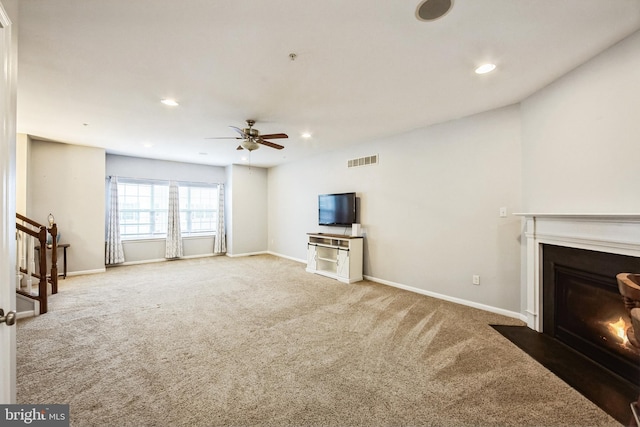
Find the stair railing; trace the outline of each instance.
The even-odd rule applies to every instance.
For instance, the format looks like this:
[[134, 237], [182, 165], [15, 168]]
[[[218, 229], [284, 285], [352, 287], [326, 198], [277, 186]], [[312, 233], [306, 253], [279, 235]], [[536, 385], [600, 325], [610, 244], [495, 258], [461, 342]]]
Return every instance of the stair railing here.
[[[20, 214], [16, 213], [17, 269], [16, 292], [40, 303], [39, 314], [48, 312], [47, 292], [48, 283], [51, 283], [51, 290], [53, 294], [57, 293], [58, 274], [57, 269], [57, 226], [54, 222], [49, 228], [35, 221]], [[47, 251], [49, 247], [52, 253], [51, 260], [50, 279], [47, 281]], [[33, 278], [38, 279], [37, 292], [33, 285]], [[47, 244], [47, 234], [51, 234], [51, 244]], [[26, 287], [23, 289], [22, 284], [23, 274]], [[35, 253], [39, 247], [37, 259]]]

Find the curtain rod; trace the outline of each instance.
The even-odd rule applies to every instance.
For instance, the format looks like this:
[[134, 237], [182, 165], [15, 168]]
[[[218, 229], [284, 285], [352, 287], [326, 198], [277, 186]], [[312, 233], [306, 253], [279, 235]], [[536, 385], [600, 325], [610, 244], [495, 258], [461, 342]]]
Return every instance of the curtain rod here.
[[160, 182], [164, 182], [168, 183], [171, 181], [175, 181], [180, 184], [180, 183], [187, 184], [194, 184], [217, 185], [223, 184], [225, 183], [215, 182], [192, 181], [176, 180], [164, 179], [144, 178], [125, 176], [112, 175], [108, 175], [107, 178], [111, 178], [113, 177], [126, 179], [143, 181]]

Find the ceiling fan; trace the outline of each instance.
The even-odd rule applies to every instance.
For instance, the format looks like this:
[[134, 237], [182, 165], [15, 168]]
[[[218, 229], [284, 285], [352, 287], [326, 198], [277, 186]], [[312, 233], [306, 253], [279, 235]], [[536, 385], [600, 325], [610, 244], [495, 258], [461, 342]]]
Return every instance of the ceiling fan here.
[[258, 149], [260, 145], [263, 145], [280, 150], [284, 148], [283, 146], [266, 140], [269, 139], [277, 139], [288, 138], [288, 135], [284, 133], [269, 134], [261, 135], [258, 130], [253, 128], [256, 120], [246, 120], [247, 127], [242, 129], [234, 126], [229, 126], [242, 136], [236, 137], [212, 137], [206, 139], [238, 139], [242, 141], [236, 150], [241, 150], [245, 149], [251, 151]]

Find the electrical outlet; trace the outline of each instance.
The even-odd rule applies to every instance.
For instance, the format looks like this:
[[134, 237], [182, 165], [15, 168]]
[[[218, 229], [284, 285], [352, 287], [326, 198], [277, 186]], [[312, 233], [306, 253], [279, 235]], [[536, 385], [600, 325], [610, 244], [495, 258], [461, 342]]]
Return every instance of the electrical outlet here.
[[480, 276], [478, 275], [473, 275], [472, 278], [472, 283], [475, 285], [480, 285]]

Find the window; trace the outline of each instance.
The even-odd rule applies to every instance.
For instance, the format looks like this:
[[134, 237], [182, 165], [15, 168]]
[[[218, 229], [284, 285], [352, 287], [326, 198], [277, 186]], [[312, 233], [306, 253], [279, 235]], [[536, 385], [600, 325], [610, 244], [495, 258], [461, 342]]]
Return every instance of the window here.
[[185, 184], [179, 186], [180, 216], [181, 224], [180, 224], [182, 236], [214, 234], [217, 215], [217, 211], [218, 191], [217, 186], [199, 186], [192, 184]]
[[168, 185], [138, 180], [122, 180], [118, 184], [118, 189], [120, 225], [120, 231], [122, 239], [134, 239], [160, 237], [166, 237], [168, 206]]
[[[167, 233], [169, 188], [168, 181], [159, 181], [121, 178], [118, 187], [120, 233], [123, 240], [147, 239], [152, 238], [165, 238]], [[217, 185], [210, 185], [191, 183], [181, 183], [179, 187], [179, 201], [181, 225], [181, 233], [183, 237], [198, 235], [213, 235], [215, 230], [215, 224], [217, 217], [217, 208], [218, 194]]]

